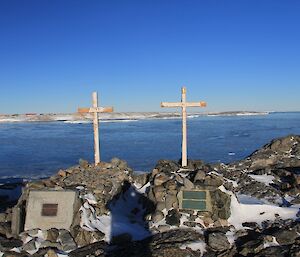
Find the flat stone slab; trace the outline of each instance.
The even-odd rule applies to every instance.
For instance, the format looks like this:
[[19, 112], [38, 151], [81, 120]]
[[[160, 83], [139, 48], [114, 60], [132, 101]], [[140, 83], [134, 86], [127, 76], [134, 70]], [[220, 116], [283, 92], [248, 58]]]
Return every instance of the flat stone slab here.
[[29, 194], [28, 201], [26, 209], [26, 215], [24, 231], [38, 228], [43, 230], [47, 230], [53, 228], [61, 229], [65, 229], [69, 230], [73, 220], [75, 204], [78, 199], [78, 194], [76, 191], [68, 190], [52, 191], [42, 190], [32, 190]]

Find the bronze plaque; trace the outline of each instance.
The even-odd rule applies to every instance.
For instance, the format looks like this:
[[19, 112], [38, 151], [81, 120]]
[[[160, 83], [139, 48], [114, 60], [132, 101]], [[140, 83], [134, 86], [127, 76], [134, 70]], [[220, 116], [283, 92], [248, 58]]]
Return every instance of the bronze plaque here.
[[58, 204], [43, 204], [42, 207], [42, 211], [41, 215], [44, 216], [57, 216]]

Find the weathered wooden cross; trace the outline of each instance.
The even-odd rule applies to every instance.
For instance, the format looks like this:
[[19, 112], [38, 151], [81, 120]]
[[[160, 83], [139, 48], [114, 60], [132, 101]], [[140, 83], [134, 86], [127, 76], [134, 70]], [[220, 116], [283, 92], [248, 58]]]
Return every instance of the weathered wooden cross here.
[[78, 108], [78, 112], [81, 113], [93, 113], [93, 118], [94, 138], [94, 153], [95, 165], [99, 164], [100, 162], [100, 151], [99, 132], [99, 117], [98, 113], [111, 112], [113, 112], [113, 107], [98, 107], [98, 97], [97, 92], [93, 92], [92, 95], [92, 107], [90, 108]]
[[186, 87], [182, 87], [182, 95], [181, 102], [161, 102], [161, 107], [168, 107], [172, 108], [177, 107], [181, 107], [182, 109], [182, 167], [186, 167], [187, 165], [187, 125], [186, 127], [187, 113], [186, 108], [189, 107], [206, 107], [206, 102], [200, 101], [202, 102], [186, 102]]

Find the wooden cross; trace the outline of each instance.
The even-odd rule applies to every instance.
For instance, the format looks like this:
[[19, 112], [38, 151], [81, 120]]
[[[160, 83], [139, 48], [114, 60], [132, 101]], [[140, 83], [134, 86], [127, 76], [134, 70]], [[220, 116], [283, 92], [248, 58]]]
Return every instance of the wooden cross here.
[[90, 108], [78, 108], [78, 112], [81, 113], [93, 113], [93, 118], [94, 138], [94, 153], [95, 165], [99, 164], [100, 162], [100, 151], [99, 132], [99, 117], [98, 113], [102, 113], [113, 112], [113, 107], [98, 107], [98, 97], [97, 92], [93, 92], [92, 95], [92, 107]]
[[186, 87], [182, 87], [182, 95], [181, 102], [161, 102], [161, 107], [168, 107], [172, 108], [177, 107], [181, 107], [182, 109], [182, 167], [186, 167], [187, 165], [187, 128], [186, 123], [187, 115], [186, 108], [189, 107], [206, 107], [206, 102], [186, 102]]

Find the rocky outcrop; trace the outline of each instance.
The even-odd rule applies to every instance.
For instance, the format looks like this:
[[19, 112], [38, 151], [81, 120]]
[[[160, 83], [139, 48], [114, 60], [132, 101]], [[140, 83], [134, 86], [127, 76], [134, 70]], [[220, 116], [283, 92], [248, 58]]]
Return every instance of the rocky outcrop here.
[[[294, 206], [295, 210], [300, 202], [299, 174], [300, 170], [300, 136], [287, 136], [273, 141], [243, 160], [228, 164], [208, 164], [198, 160], [189, 160], [188, 167], [182, 169], [177, 161], [160, 160], [150, 174], [136, 174], [127, 166], [126, 162], [115, 158], [108, 163], [101, 163], [95, 166], [81, 160], [79, 165], [60, 171], [49, 179], [27, 183], [16, 206], [0, 214], [0, 255], [7, 256], [42, 256], [55, 257], [62, 253], [68, 253], [68, 256], [101, 256], [117, 257], [164, 256], [168, 257], [193, 256], [299, 256], [300, 248], [300, 226], [299, 219], [286, 219], [275, 213], [271, 220], [258, 217], [260, 221], [246, 221], [237, 227], [229, 222], [233, 212], [232, 208], [233, 198], [240, 199], [246, 196], [257, 201], [271, 203], [277, 207], [284, 206]], [[23, 232], [14, 237], [10, 224], [15, 219], [16, 209], [21, 216], [25, 208], [29, 190], [58, 189], [70, 189], [78, 191], [81, 203], [80, 209], [76, 211], [70, 231], [54, 228], [44, 231], [37, 229]], [[205, 191], [208, 195], [206, 208], [192, 209], [182, 207], [182, 191]], [[114, 231], [112, 225], [110, 235], [105, 229], [113, 223], [119, 227], [123, 225], [126, 218], [127, 231]], [[136, 231], [142, 229], [138, 239], [132, 231]], [[104, 223], [109, 220], [110, 224]]]
[[300, 136], [291, 135], [286, 137], [273, 140], [272, 142], [264, 146], [263, 148], [256, 151], [244, 160], [228, 164], [218, 164], [212, 165], [213, 170], [230, 180], [234, 180], [237, 184], [235, 188], [229, 182], [226, 187], [234, 192], [253, 196], [259, 199], [264, 199], [274, 203], [291, 204], [300, 203]]

